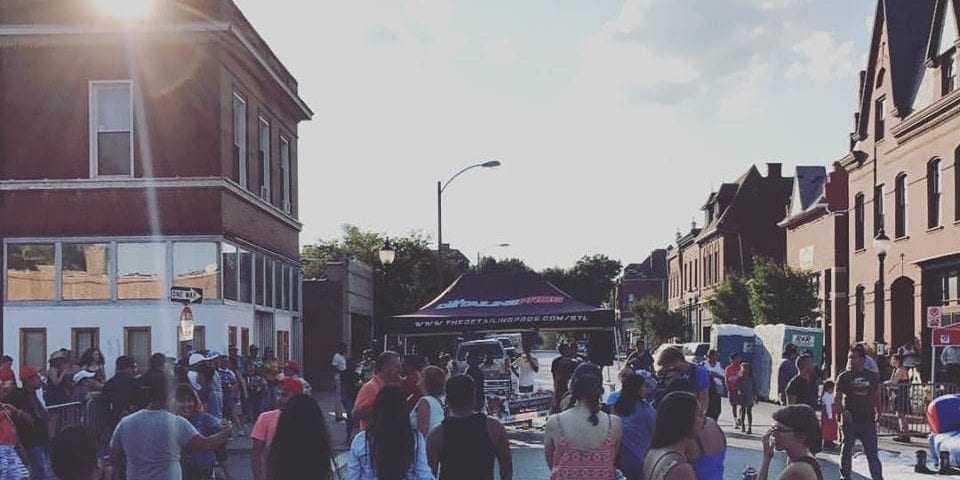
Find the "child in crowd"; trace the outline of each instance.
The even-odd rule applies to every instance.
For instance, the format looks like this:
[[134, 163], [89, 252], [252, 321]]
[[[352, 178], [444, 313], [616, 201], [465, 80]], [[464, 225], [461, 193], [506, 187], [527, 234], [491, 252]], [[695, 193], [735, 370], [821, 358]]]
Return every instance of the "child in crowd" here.
[[835, 384], [832, 380], [828, 380], [823, 383], [823, 393], [821, 397], [822, 410], [821, 415], [821, 433], [823, 440], [823, 449], [832, 449], [836, 448], [836, 441], [838, 437], [838, 416], [839, 410], [835, 402], [834, 392]]
[[748, 363], [742, 363], [738, 389], [738, 404], [740, 407], [740, 427], [742, 432], [752, 434], [752, 409], [756, 401], [758, 394], [756, 382], [752, 372], [752, 366]]

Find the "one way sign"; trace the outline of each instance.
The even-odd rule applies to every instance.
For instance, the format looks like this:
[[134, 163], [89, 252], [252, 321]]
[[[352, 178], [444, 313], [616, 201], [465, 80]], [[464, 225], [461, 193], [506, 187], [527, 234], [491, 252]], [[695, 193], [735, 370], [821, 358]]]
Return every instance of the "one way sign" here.
[[170, 300], [176, 302], [188, 304], [197, 303], [202, 303], [203, 297], [203, 292], [202, 288], [194, 287], [183, 287], [173, 286], [170, 290]]

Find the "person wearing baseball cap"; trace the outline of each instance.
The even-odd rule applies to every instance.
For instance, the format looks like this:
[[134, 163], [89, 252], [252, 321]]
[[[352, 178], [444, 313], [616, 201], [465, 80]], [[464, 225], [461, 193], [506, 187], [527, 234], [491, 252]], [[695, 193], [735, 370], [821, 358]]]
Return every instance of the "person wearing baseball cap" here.
[[657, 382], [649, 371], [641, 369], [635, 371], [628, 367], [624, 369], [633, 372], [624, 376], [622, 388], [617, 396], [612, 400], [608, 397], [608, 403], [612, 405], [613, 413], [622, 419], [623, 427], [621, 443], [619, 451], [617, 466], [628, 479], [641, 478], [644, 460], [649, 449], [656, 417], [656, 411], [646, 398], [657, 387]]
[[291, 397], [304, 393], [304, 384], [295, 378], [287, 377], [279, 381], [278, 408], [260, 414], [250, 434], [253, 444], [251, 455], [251, 462], [254, 478], [258, 480], [267, 478], [269, 449], [276, 432], [282, 408]]
[[6, 401], [22, 411], [32, 419], [32, 423], [21, 425], [18, 429], [18, 437], [26, 453], [26, 462], [32, 478], [53, 478], [53, 471], [49, 456], [49, 450], [50, 441], [47, 420], [48, 416], [47, 409], [38, 396], [37, 391], [43, 389], [39, 369], [32, 365], [27, 364], [20, 367], [19, 374], [22, 385], [8, 396]]
[[312, 388], [308, 381], [303, 377], [299, 363], [293, 360], [289, 360], [284, 365], [282, 370], [281, 379], [292, 378], [302, 383], [303, 393], [310, 395], [312, 391]]

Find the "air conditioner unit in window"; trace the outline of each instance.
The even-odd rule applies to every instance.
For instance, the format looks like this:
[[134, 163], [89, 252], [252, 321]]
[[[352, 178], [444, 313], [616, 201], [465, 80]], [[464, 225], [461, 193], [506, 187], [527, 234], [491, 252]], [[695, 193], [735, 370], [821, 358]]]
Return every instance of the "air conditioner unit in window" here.
[[260, 198], [266, 201], [269, 201], [270, 192], [269, 191], [269, 187], [267, 186], [261, 186], [260, 191]]
[[289, 199], [285, 199], [284, 201], [283, 199], [283, 210], [288, 213], [291, 212], [292, 207], [291, 206], [291, 202]]

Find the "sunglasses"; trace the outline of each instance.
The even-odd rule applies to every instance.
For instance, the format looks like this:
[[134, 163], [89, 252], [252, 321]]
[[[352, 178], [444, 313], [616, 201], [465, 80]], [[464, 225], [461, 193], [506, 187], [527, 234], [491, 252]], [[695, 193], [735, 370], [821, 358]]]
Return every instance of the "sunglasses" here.
[[770, 428], [772, 432], [783, 433], [792, 433], [796, 431], [796, 430], [785, 427], [779, 426], [780, 425], [776, 425]]

